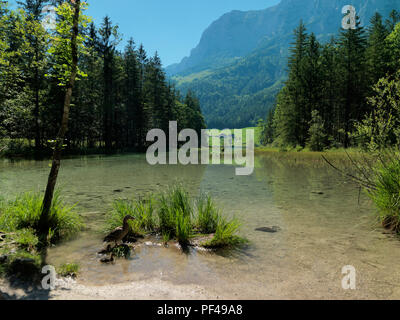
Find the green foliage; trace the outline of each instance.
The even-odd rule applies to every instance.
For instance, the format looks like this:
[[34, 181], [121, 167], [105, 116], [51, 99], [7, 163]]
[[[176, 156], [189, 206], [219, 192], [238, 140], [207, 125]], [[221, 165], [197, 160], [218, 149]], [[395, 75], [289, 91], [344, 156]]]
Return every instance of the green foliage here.
[[[71, 76], [72, 69], [71, 68], [72, 55], [71, 38], [73, 24], [74, 10], [74, 6], [70, 3], [65, 1], [55, 9], [59, 18], [56, 26], [56, 30], [51, 40], [52, 44], [49, 49], [49, 50], [54, 62], [52, 66], [53, 76], [59, 81], [58, 86], [66, 86]], [[86, 39], [86, 35], [83, 33], [79, 33], [77, 39], [78, 54], [85, 54], [85, 48], [84, 43]], [[86, 29], [91, 18], [80, 13], [79, 22], [79, 29]], [[77, 77], [85, 77], [86, 75], [83, 71], [78, 68]], [[83, 2], [81, 4], [81, 13], [87, 9], [87, 3]]]
[[[142, 45], [137, 48], [132, 38], [122, 53], [118, 48], [121, 39], [117, 26], [112, 23], [110, 17], [105, 17], [98, 29], [84, 13], [88, 5], [82, 1], [77, 43], [79, 56], [77, 80], [70, 109], [68, 130], [64, 152], [72, 154], [81, 153], [132, 151], [142, 151], [147, 148], [146, 135], [150, 128], [159, 127], [168, 133], [168, 121], [178, 120], [180, 128], [193, 128], [198, 131], [205, 126], [197, 98], [192, 94], [183, 97], [166, 79], [159, 56], [148, 57]], [[48, 32], [42, 27], [40, 9], [30, 2], [20, 3], [23, 9], [11, 10], [5, 8], [5, 3], [1, 2], [0, 13], [0, 138], [9, 141], [10, 145], [3, 150], [4, 146], [0, 143], [0, 154], [6, 156], [33, 156], [51, 155], [52, 151], [51, 146], [47, 142], [55, 139], [59, 130], [59, 113], [65, 97], [65, 86], [70, 76], [72, 63], [71, 34], [73, 7], [69, 1], [58, 2], [56, 31]]]
[[[288, 64], [289, 68], [289, 77], [284, 87], [277, 97], [276, 109], [269, 119], [273, 118], [273, 123], [268, 126], [269, 134], [265, 133], [265, 141], [271, 143], [268, 137], [273, 133], [275, 145], [292, 147], [299, 146], [304, 148], [307, 142], [311, 150], [321, 151], [328, 147], [343, 147], [347, 148], [359, 143], [373, 147], [377, 139], [386, 140], [382, 145], [393, 145], [397, 133], [395, 129], [398, 125], [396, 105], [391, 106], [397, 98], [397, 80], [391, 80], [394, 73], [394, 61], [399, 59], [395, 52], [397, 45], [396, 27], [391, 35], [377, 12], [371, 20], [371, 25], [366, 33], [358, 18], [356, 29], [341, 30], [339, 37], [324, 45], [319, 44], [314, 35], [308, 35], [302, 22], [295, 32], [295, 41], [292, 45]], [[375, 97], [367, 99], [374, 91]]]
[[399, 136], [400, 138], [400, 72], [394, 77], [381, 78], [374, 88], [375, 95], [368, 99], [373, 111], [368, 115], [359, 123], [356, 126], [356, 132], [355, 136], [361, 146], [369, 151], [374, 151], [383, 149], [400, 143]]
[[[7, 231], [14, 231], [24, 229], [31, 229], [37, 231], [42, 207], [42, 198], [41, 194], [35, 193], [26, 193], [19, 196], [13, 201], [3, 204], [0, 217], [0, 229]], [[49, 234], [53, 236], [48, 240], [53, 243], [60, 240], [67, 238], [75, 234], [83, 228], [82, 218], [75, 212], [73, 207], [69, 207], [64, 205], [59, 193], [57, 193], [54, 198], [50, 214], [50, 227]]]
[[68, 263], [66, 264], [62, 264], [57, 270], [60, 275], [64, 277], [71, 277], [75, 278], [78, 275], [80, 267], [78, 264], [74, 263]]

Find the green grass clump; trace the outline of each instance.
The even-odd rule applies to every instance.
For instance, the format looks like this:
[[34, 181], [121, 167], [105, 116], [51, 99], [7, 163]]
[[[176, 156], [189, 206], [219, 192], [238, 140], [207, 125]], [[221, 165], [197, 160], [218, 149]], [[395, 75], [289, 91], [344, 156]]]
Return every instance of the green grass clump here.
[[74, 263], [68, 263], [66, 264], [62, 264], [57, 270], [60, 275], [64, 277], [71, 277], [75, 278], [78, 275], [80, 267], [78, 264]]
[[20, 195], [14, 201], [0, 201], [0, 229], [4, 234], [3, 239], [0, 243], [0, 255], [6, 257], [0, 265], [0, 273], [3, 275], [16, 276], [23, 279], [31, 280], [40, 276], [40, 267], [43, 262], [39, 251], [48, 244], [54, 243], [67, 238], [75, 234], [83, 228], [82, 218], [70, 207], [64, 205], [58, 192], [55, 194], [50, 212], [50, 228], [47, 235], [39, 235], [39, 224], [42, 208], [42, 196], [37, 193], [25, 193]]
[[21, 229], [23, 230], [18, 230], [16, 234], [16, 239], [15, 239], [19, 246], [23, 249], [25, 249], [31, 252], [35, 249], [39, 242], [38, 237], [33, 233], [35, 232], [31, 229]]
[[124, 200], [120, 199], [113, 202], [113, 208], [108, 217], [107, 221], [108, 231], [116, 228], [122, 226], [124, 217], [127, 215], [130, 215], [136, 219], [133, 221], [129, 221], [130, 229], [129, 236], [139, 236], [141, 237], [148, 233], [153, 232], [155, 228], [154, 213], [154, 200], [150, 197], [151, 198], [136, 200]]
[[176, 238], [180, 244], [184, 246], [189, 244], [190, 243], [190, 239], [192, 232], [191, 216], [184, 213], [185, 212], [181, 209], [177, 209], [175, 216], [176, 216], [175, 229], [176, 227], [175, 232]]
[[217, 229], [218, 224], [220, 220], [220, 213], [215, 204], [211, 196], [207, 195], [205, 196], [200, 196], [197, 202], [197, 212], [196, 225], [198, 229], [201, 233], [208, 234], [215, 233]]
[[239, 221], [236, 219], [229, 220], [225, 218], [221, 217], [218, 222], [218, 225], [214, 237], [210, 240], [202, 244], [204, 247], [209, 248], [237, 247], [246, 244], [247, 240], [237, 235], [241, 225]]
[[[42, 205], [43, 197], [38, 193], [24, 193], [16, 198], [15, 200], [7, 203], [3, 203], [0, 218], [0, 229], [7, 231], [13, 231], [25, 229], [31, 229], [37, 231], [39, 228], [39, 222], [42, 209]], [[75, 234], [83, 228], [82, 218], [75, 212], [73, 207], [69, 207], [64, 205], [59, 193], [56, 193], [54, 197], [50, 213], [50, 231], [49, 233], [52, 237], [51, 242], [53, 243], [71, 236]]]
[[116, 200], [109, 215], [108, 222], [108, 229], [113, 229], [122, 226], [123, 220], [126, 215], [130, 215], [136, 218], [131, 225], [131, 236], [143, 235], [151, 233], [156, 234], [160, 234], [164, 243], [172, 239], [176, 240], [183, 246], [190, 245], [190, 241], [197, 237], [214, 234], [213, 238], [204, 245], [210, 248], [234, 247], [245, 243], [247, 241], [237, 235], [240, 225], [237, 219], [228, 220], [224, 218], [211, 197], [207, 195], [202, 195], [195, 201], [190, 197], [188, 192], [180, 185], [175, 185], [157, 197], [157, 202], [151, 199], [134, 201], [128, 200]]
[[[193, 210], [189, 194], [182, 186], [178, 185], [168, 189], [165, 193], [160, 196], [159, 201], [158, 220], [159, 218], [159, 228], [162, 234], [162, 235], [169, 234], [170, 237], [176, 237], [178, 228], [177, 223], [181, 223], [181, 227], [183, 223], [191, 225], [191, 221]], [[180, 233], [183, 230], [179, 229]]]
[[400, 232], [400, 159], [394, 158], [387, 163], [382, 163], [377, 166], [375, 173], [375, 190], [370, 190], [369, 195], [379, 210], [379, 218], [384, 227], [392, 230], [398, 233]]

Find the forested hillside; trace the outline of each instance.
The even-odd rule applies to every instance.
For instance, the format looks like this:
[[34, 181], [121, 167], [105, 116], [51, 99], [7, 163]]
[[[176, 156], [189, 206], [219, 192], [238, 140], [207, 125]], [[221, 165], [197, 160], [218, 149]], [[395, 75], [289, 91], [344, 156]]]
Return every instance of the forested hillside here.
[[[259, 119], [265, 117], [272, 106], [276, 95], [288, 75], [286, 65], [293, 31], [302, 19], [309, 32], [313, 32], [321, 43], [328, 43], [331, 37], [340, 33], [342, 15], [341, 11], [344, 5], [349, 5], [348, 1], [342, 0], [282, 0], [278, 5], [264, 10], [247, 12], [234, 11], [225, 15], [210, 25], [203, 35], [198, 46], [194, 49], [189, 57], [183, 59], [181, 63], [167, 68], [167, 74], [173, 78], [182, 92], [191, 88], [199, 97], [209, 127], [244, 127], [256, 124]], [[362, 26], [367, 27], [371, 18], [377, 11], [385, 17], [394, 9], [400, 10], [400, 2], [393, 0], [355, 0], [351, 2], [357, 10]]]
[[377, 13], [372, 17], [368, 28], [364, 28], [358, 18], [356, 28], [342, 31], [327, 44], [321, 44], [313, 33], [309, 33], [302, 22], [294, 33], [295, 40], [290, 49], [290, 56], [288, 60], [289, 77], [277, 98], [276, 108], [270, 112], [264, 131], [264, 143], [274, 143], [279, 146], [304, 147], [308, 146], [315, 151], [320, 151], [328, 147], [368, 146], [370, 151], [376, 145], [388, 147], [398, 142], [398, 127], [400, 122], [398, 106], [398, 87], [400, 63], [400, 14], [394, 10], [387, 18]]
[[[117, 25], [113, 24], [109, 17], [105, 17], [99, 27], [90, 22], [84, 25], [81, 53], [79, 59], [79, 76], [74, 93], [70, 115], [70, 124], [65, 145], [70, 151], [75, 150], [101, 149], [110, 152], [114, 150], [143, 150], [146, 146], [145, 138], [148, 130], [152, 128], [160, 128], [168, 131], [168, 120], [177, 120], [181, 128], [194, 128], [199, 130], [205, 126], [198, 99], [189, 91], [184, 98], [166, 79], [159, 56], [149, 57], [142, 45], [137, 46], [132, 38], [122, 52], [116, 49], [121, 40]], [[65, 89], [59, 82], [60, 67], [68, 57], [53, 51], [51, 44], [56, 40], [51, 30], [45, 30], [42, 24], [42, 8], [51, 1], [28, 0], [20, 4], [20, 9], [11, 11], [6, 0], [0, 2], [0, 138], [7, 142], [10, 152], [24, 152], [27, 144], [38, 153], [51, 150], [51, 142], [57, 134], [63, 109], [63, 100]]]

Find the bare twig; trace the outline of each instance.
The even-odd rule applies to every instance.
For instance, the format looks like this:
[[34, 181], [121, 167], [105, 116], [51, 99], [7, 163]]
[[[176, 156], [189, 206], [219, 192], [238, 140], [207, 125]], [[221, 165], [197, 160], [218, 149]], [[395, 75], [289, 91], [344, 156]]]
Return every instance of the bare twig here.
[[372, 190], [376, 190], [376, 188], [374, 185], [367, 181], [365, 181], [351, 174], [347, 173], [342, 170], [338, 168], [329, 161], [326, 157], [322, 155], [322, 157], [332, 168], [341, 173], [341, 174], [346, 176], [357, 182], [360, 185], [368, 189]]

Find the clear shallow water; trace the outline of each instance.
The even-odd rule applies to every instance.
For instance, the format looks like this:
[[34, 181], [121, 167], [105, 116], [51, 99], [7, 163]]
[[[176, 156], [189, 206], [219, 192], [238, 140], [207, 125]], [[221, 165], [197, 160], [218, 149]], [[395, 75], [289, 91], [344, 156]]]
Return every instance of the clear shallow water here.
[[[69, 205], [78, 202], [77, 209], [84, 216], [88, 229], [80, 234], [78, 238], [49, 250], [48, 262], [57, 265], [66, 262], [78, 262], [81, 266], [80, 282], [99, 285], [152, 278], [157, 278], [179, 284], [198, 284], [224, 297], [257, 299], [284, 298], [400, 298], [400, 273], [397, 266], [400, 260], [400, 240], [384, 233], [375, 223], [373, 216], [373, 207], [364, 195], [358, 200], [359, 189], [326, 166], [307, 166], [274, 159], [260, 154], [256, 158], [256, 168], [252, 176], [237, 177], [233, 166], [151, 166], [147, 164], [143, 155], [125, 155], [112, 157], [89, 157], [63, 160], [59, 181], [63, 194]], [[203, 191], [211, 193], [227, 215], [235, 215], [243, 221], [241, 233], [252, 242], [251, 247], [241, 252], [219, 254], [193, 251], [188, 254], [183, 253], [174, 246], [168, 248], [143, 245], [137, 248], [130, 260], [119, 260], [113, 265], [102, 265], [96, 253], [101, 249], [105, 214], [109, 210], [113, 199], [143, 196], [149, 192], [159, 191], [176, 181], [183, 182], [193, 196]], [[12, 198], [19, 192], [44, 189], [50, 162], [21, 161], [17, 162], [0, 162], [0, 188], [3, 196]], [[353, 265], [357, 271], [357, 291], [346, 291], [341, 288], [342, 268], [346, 265]], [[274, 234], [256, 232], [255, 228], [277, 226], [283, 230]]]

